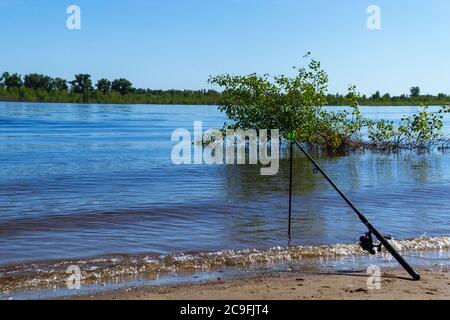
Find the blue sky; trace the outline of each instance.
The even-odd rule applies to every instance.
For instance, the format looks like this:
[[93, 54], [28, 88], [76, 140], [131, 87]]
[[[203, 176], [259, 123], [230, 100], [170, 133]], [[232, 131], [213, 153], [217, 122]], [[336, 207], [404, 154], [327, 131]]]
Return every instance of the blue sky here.
[[[37, 72], [71, 79], [76, 72], [91, 73], [94, 79], [124, 77], [130, 79], [136, 87], [192, 89], [208, 88], [206, 81], [209, 75], [224, 73], [242, 74], [251, 72], [277, 74], [290, 74], [292, 66], [301, 64], [303, 55], [309, 51], [322, 62], [330, 77], [330, 92], [345, 92], [348, 84], [354, 83], [362, 93], [371, 93], [378, 90], [395, 94], [407, 93], [412, 85], [419, 85], [424, 93], [450, 93], [450, 1], [445, 0], [249, 0], [72, 0], [0, 0], [0, 71], [26, 73]], [[66, 25], [66, 9], [71, 3], [81, 7], [82, 30], [67, 30]], [[366, 29], [367, 7], [376, 3], [381, 9], [382, 30], [373, 31]]]

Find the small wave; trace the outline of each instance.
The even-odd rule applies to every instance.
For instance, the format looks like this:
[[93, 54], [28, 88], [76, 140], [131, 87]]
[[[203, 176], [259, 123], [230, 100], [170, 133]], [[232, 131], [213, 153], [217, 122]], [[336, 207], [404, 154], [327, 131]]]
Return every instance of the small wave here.
[[[330, 258], [346, 256], [354, 256], [367, 254], [356, 244], [333, 244], [329, 245], [284, 247], [275, 247], [264, 250], [255, 249], [233, 250], [225, 250], [213, 252], [181, 253], [165, 255], [149, 255], [102, 257], [83, 260], [76, 260], [49, 262], [43, 262], [0, 267], [0, 286], [3, 293], [21, 290], [28, 290], [51, 287], [56, 288], [64, 285], [69, 277], [65, 270], [70, 266], [75, 265], [80, 268], [82, 275], [82, 283], [90, 284], [132, 277], [145, 274], [155, 276], [165, 274], [214, 271], [226, 267], [250, 267], [256, 265], [268, 265], [285, 262], [299, 261], [305, 258]], [[390, 240], [391, 244], [398, 250], [402, 252], [441, 251], [450, 249], [450, 237], [446, 236], [438, 237], [429, 237], [423, 236], [415, 239], [405, 240]]]

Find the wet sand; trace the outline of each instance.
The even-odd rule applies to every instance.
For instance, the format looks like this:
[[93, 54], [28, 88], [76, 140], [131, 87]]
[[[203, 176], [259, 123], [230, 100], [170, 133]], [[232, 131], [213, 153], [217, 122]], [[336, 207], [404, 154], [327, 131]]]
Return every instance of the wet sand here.
[[145, 299], [154, 300], [162, 300], [173, 299], [182, 300], [186, 299], [203, 300], [213, 299], [222, 300], [242, 300], [246, 299], [255, 300], [347, 300], [356, 299], [360, 300], [387, 299], [412, 299], [417, 300], [450, 299], [450, 268], [423, 268], [418, 270], [422, 277], [421, 281], [412, 281], [404, 271], [400, 269], [389, 270], [381, 273], [380, 289], [369, 289], [367, 283], [369, 275], [364, 271], [307, 274], [296, 272], [274, 273], [266, 273], [251, 277], [224, 280], [219, 278], [215, 281], [148, 288], [131, 288], [88, 296], [78, 297], [76, 299], [127, 300]]

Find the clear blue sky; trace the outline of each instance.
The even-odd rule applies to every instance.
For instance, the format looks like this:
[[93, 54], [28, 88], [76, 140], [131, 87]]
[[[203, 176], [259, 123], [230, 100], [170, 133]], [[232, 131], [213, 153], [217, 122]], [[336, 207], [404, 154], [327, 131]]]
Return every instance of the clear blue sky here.
[[[26, 73], [37, 72], [71, 79], [76, 72], [91, 73], [94, 79], [124, 77], [130, 79], [136, 87], [163, 88], [208, 88], [206, 81], [209, 75], [221, 73], [248, 73], [252, 72], [276, 74], [292, 72], [291, 66], [301, 64], [303, 54], [310, 50], [315, 58], [321, 60], [330, 77], [330, 92], [345, 92], [348, 84], [354, 83], [362, 93], [371, 93], [378, 90], [395, 94], [406, 93], [412, 85], [419, 85], [424, 93], [450, 92], [450, 1], [445, 0], [246, 0], [80, 0], [0, 0], [0, 71]], [[80, 5], [82, 12], [82, 30], [72, 32], [66, 28], [66, 8], [71, 4]], [[371, 31], [366, 28], [366, 9], [372, 3], [381, 7], [382, 30]]]

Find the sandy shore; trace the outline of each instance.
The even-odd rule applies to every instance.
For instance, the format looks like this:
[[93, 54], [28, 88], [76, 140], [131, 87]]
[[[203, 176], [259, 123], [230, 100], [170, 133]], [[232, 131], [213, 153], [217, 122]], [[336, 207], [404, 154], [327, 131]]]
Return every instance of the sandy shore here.
[[368, 276], [366, 272], [319, 273], [311, 274], [293, 272], [289, 273], [268, 273], [246, 278], [223, 280], [219, 278], [216, 281], [149, 288], [131, 288], [90, 296], [78, 297], [78, 299], [116, 299], [125, 300], [144, 299], [157, 300], [174, 299], [181, 300], [188, 299], [203, 300], [214, 299], [223, 300], [232, 299], [240, 300], [245, 299], [266, 300], [289, 299], [315, 300], [326, 299], [343, 300], [352, 299], [418, 299], [422, 300], [437, 299], [450, 299], [450, 269], [427, 268], [418, 270], [422, 277], [422, 281], [411, 281], [403, 270], [390, 270], [381, 274], [380, 289], [369, 290], [367, 284]]

